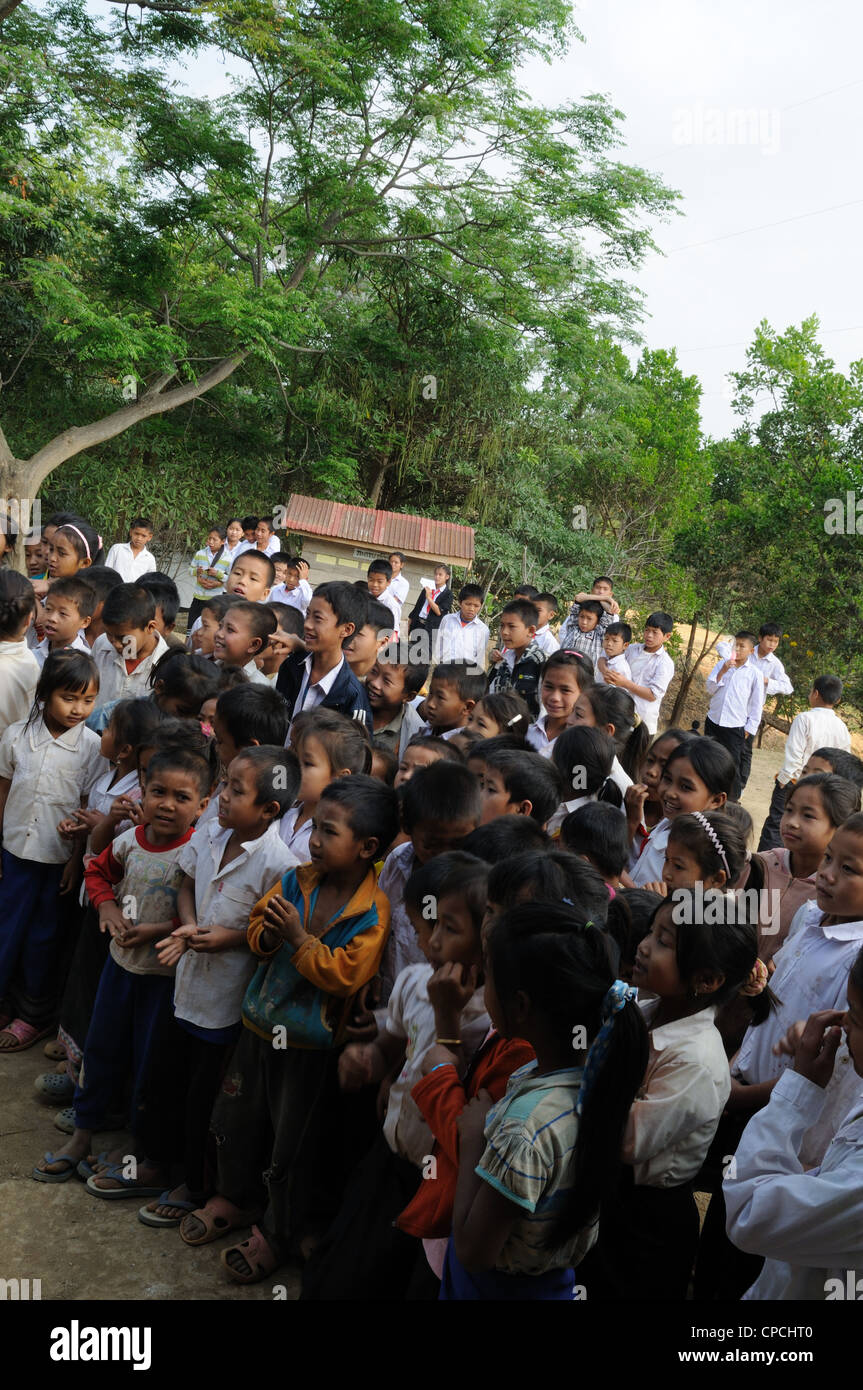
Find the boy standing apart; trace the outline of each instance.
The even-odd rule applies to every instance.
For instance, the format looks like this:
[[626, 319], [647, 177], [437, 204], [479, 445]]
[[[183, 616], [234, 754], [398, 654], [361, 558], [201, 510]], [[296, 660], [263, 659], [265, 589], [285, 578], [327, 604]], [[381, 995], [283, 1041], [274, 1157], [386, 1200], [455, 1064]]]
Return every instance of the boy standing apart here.
[[656, 734], [662, 700], [674, 675], [674, 663], [664, 648], [673, 631], [673, 620], [668, 613], [658, 610], [647, 617], [643, 643], [631, 643], [626, 654], [631, 674], [630, 679], [618, 672], [606, 669], [605, 682], [610, 685], [616, 685], [625, 690], [632, 696], [637, 710], [649, 733]]
[[409, 582], [402, 572], [406, 557], [400, 552], [393, 552], [388, 557], [392, 572], [392, 578], [390, 582], [390, 587], [401, 612], [409, 592]]
[[736, 771], [730, 799], [738, 801], [741, 793], [741, 761], [746, 740], [751, 739], [757, 734], [764, 706], [764, 683], [762, 674], [749, 662], [757, 641], [754, 633], [744, 630], [735, 634], [734, 655], [717, 662], [707, 679], [707, 692], [712, 697], [705, 723], [705, 733], [726, 747], [734, 759]]
[[305, 620], [304, 640], [308, 655], [299, 652], [291, 654], [280, 666], [276, 687], [288, 704], [291, 718], [302, 711], [321, 705], [357, 719], [371, 730], [372, 713], [365, 688], [352, 673], [344, 655], [343, 648], [357, 629], [366, 621], [369, 597], [347, 582], [332, 581], [318, 586], [314, 592]]
[[536, 605], [527, 599], [516, 599], [504, 606], [499, 622], [500, 638], [505, 649], [489, 680], [488, 693], [508, 692], [519, 695], [524, 699], [535, 719], [539, 713], [539, 687], [545, 655], [535, 641], [539, 617]]
[[459, 592], [459, 612], [446, 615], [442, 620], [439, 629], [438, 662], [466, 661], [480, 670], [485, 670], [487, 648], [490, 635], [489, 627], [478, 617], [485, 599], [481, 585], [470, 583], [463, 585]]
[[367, 583], [369, 596], [386, 607], [392, 615], [393, 623], [393, 631], [392, 636], [397, 639], [399, 635], [399, 627], [401, 615], [401, 609], [391, 590], [390, 583], [392, 575], [392, 570], [388, 560], [381, 559], [370, 562], [367, 573]]
[[105, 564], [119, 572], [124, 583], [132, 583], [144, 574], [157, 569], [156, 559], [148, 548], [154, 533], [152, 522], [147, 518], [139, 517], [132, 520], [130, 525], [128, 542], [116, 544], [110, 548]]
[[797, 715], [792, 722], [787, 738], [783, 765], [777, 775], [768, 815], [763, 825], [757, 851], [781, 847], [779, 826], [789, 788], [797, 781], [812, 754], [819, 748], [835, 748], [850, 751], [851, 737], [847, 727], [834, 710], [842, 699], [843, 685], [839, 676], [822, 675], [815, 680], [809, 696], [810, 709]]

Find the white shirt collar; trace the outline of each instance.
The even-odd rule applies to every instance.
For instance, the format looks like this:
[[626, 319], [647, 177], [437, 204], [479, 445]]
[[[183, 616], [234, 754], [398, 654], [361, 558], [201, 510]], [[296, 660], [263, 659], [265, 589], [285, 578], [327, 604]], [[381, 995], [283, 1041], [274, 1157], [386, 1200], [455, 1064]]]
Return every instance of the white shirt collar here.
[[315, 682], [311, 682], [311, 674], [313, 658], [311, 652], [306, 658], [304, 663], [307, 675], [306, 694], [310, 688], [318, 690], [325, 696], [330, 692], [346, 660], [343, 654], [340, 662], [319, 680]]
[[[663, 1025], [651, 1031], [650, 1042], [653, 1050], [660, 1051], [696, 1034], [703, 1033], [715, 1027], [716, 1006], [708, 1006], [696, 1013]], [[660, 1000], [650, 1000], [643, 1007], [645, 1022], [649, 1025], [650, 1019], [659, 1006]]]

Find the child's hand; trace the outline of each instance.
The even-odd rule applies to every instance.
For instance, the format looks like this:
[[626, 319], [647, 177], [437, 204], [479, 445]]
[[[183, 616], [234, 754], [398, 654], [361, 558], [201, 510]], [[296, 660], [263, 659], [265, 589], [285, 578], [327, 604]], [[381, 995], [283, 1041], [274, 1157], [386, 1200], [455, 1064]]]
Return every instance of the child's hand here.
[[297, 909], [279, 894], [269, 901], [264, 914], [264, 920], [266, 927], [281, 939], [297, 948], [306, 936]]
[[118, 938], [122, 936], [130, 925], [129, 920], [123, 913], [118, 903], [112, 899], [101, 904], [98, 909], [100, 933], [107, 931], [112, 938]]
[[668, 897], [668, 886], [662, 881], [650, 881], [639, 886], [645, 890], [658, 894], [663, 897]]
[[844, 1017], [844, 1012], [839, 1010], [824, 1010], [813, 1013], [807, 1020], [795, 1054], [794, 1070], [822, 1088], [826, 1087], [833, 1073], [836, 1052], [842, 1039], [842, 1029], [840, 1025]]
[[81, 873], [81, 864], [79, 858], [72, 858], [65, 863], [61, 878], [59, 890], [60, 896], [73, 892], [80, 881]]
[[375, 1050], [372, 1044], [354, 1043], [345, 1047], [339, 1056], [338, 1067], [338, 1078], [341, 1089], [350, 1092], [357, 1091], [374, 1081], [374, 1070]]
[[492, 663], [497, 664], [503, 660], [503, 654], [499, 648], [492, 648], [489, 653], [489, 659]]
[[236, 947], [244, 940], [244, 935], [238, 931], [213, 924], [207, 927], [198, 927], [188, 938], [188, 946], [194, 951], [204, 953], [212, 953]]
[[786, 1032], [773, 1047], [772, 1051], [775, 1056], [795, 1056], [797, 1052], [806, 1024], [806, 1020], [799, 1020], [790, 1025]]
[[64, 818], [58, 823], [57, 830], [61, 837], [65, 839], [73, 839], [84, 836], [88, 833], [88, 827], [80, 823], [77, 819], [77, 812], [73, 816]]
[[366, 983], [355, 997], [345, 1031], [346, 1035], [358, 1043], [372, 1041], [377, 1035], [378, 1029], [373, 1010], [379, 1001], [380, 991], [380, 979], [377, 977]]
[[436, 1016], [446, 1016], [458, 1020], [462, 1012], [476, 991], [478, 974], [478, 967], [474, 965], [467, 967], [458, 962], [447, 962], [436, 970], [427, 983], [428, 995]]
[[624, 806], [627, 819], [640, 825], [643, 821], [644, 806], [649, 794], [649, 788], [644, 784], [635, 784], [629, 787], [624, 794]]
[[155, 942], [164, 932], [165, 924], [148, 924], [142, 923], [137, 925], [128, 924], [125, 932], [117, 938], [118, 944], [125, 948], [129, 948]]
[[187, 941], [175, 933], [171, 933], [169, 937], [164, 938], [156, 943], [156, 952], [160, 965], [167, 967], [175, 966], [187, 949]]
[[493, 1103], [491, 1095], [485, 1090], [481, 1089], [476, 1096], [469, 1100], [467, 1105], [458, 1119], [457, 1124], [461, 1142], [463, 1146], [478, 1142], [483, 1136], [487, 1114]]
[[614, 686], [622, 686], [627, 678], [620, 672], [610, 668], [606, 668], [603, 673], [607, 684]]

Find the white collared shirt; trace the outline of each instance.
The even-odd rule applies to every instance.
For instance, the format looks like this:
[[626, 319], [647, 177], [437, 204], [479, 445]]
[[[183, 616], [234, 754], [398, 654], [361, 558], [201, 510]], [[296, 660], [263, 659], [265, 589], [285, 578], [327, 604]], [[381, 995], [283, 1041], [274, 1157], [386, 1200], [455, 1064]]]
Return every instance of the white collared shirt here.
[[369, 595], [373, 600], [383, 604], [391, 613], [393, 617], [393, 630], [395, 634], [399, 634], [399, 628], [401, 616], [401, 606], [395, 597], [389, 585], [380, 595]]
[[812, 754], [817, 748], [826, 747], [838, 748], [845, 751], [851, 751], [851, 738], [848, 728], [832, 708], [814, 707], [800, 713], [793, 720], [786, 740], [784, 761], [776, 780], [783, 786], [792, 780], [796, 781]]
[[464, 624], [459, 613], [451, 613], [444, 616], [438, 629], [438, 660], [440, 664], [456, 661], [468, 661], [484, 672], [486, 664], [486, 655], [490, 634], [489, 628], [477, 615], [469, 623]]
[[[54, 649], [58, 651], [70, 649], [82, 651], [88, 655], [92, 654], [91, 649], [84, 636], [84, 630], [79, 629], [74, 639], [63, 647]], [[41, 670], [51, 652], [49, 640], [46, 636], [32, 650]]]
[[39, 676], [39, 664], [26, 640], [16, 641], [0, 641], [0, 735], [11, 724], [27, 718], [31, 709]]
[[557, 638], [552, 634], [548, 622], [541, 627], [537, 628], [534, 640], [547, 657], [560, 650], [560, 644]]
[[304, 595], [307, 608], [313, 595], [313, 589], [310, 583], [305, 578], [301, 578], [298, 586]]
[[627, 872], [635, 887], [639, 887], [646, 883], [661, 881], [665, 860], [665, 853], [672, 822], [667, 818], [663, 818], [651, 831], [644, 843], [641, 853], [636, 857], [631, 856], [627, 868]]
[[394, 576], [390, 582], [390, 588], [396, 601], [401, 609], [408, 595], [410, 586], [408, 581], [401, 572]]
[[329, 693], [345, 663], [345, 657], [342, 655], [341, 661], [318, 681], [313, 684], [309, 685], [312, 670], [313, 654], [309, 653], [303, 663], [305, 671], [293, 712], [294, 716], [302, 711], [313, 709], [320, 705], [325, 697]]
[[267, 684], [271, 684], [270, 680], [264, 673], [260, 671], [255, 662], [253, 657], [242, 668], [248, 679], [251, 683]]
[[306, 863], [310, 861], [309, 842], [313, 828], [313, 817], [309, 817], [297, 828], [296, 823], [303, 810], [303, 803], [297, 803], [286, 811], [278, 823], [278, 832], [281, 840], [288, 848], [299, 863]]
[[[278, 822], [272, 822], [262, 836], [242, 843], [240, 855], [222, 868], [221, 861], [233, 831], [216, 823], [198, 829], [179, 854], [179, 867], [194, 880], [196, 918], [199, 928], [216, 925], [245, 934], [253, 906], [298, 861], [279, 836]], [[222, 1029], [240, 1021], [243, 995], [259, 961], [246, 949], [237, 948], [207, 954], [186, 950], [177, 966], [173, 1008], [177, 1018], [207, 1029]]]
[[[622, 1153], [623, 1161], [633, 1166], [635, 1184], [664, 1188], [679, 1186], [695, 1176], [701, 1168], [731, 1090], [729, 1068], [721, 1035], [715, 1025], [716, 1008], [708, 1007], [688, 1017], [660, 1026], [649, 1033], [649, 1058], [644, 1078], [628, 1115]], [[648, 1026], [661, 1001], [652, 999], [640, 1005]]]
[[646, 652], [643, 643], [631, 643], [627, 650], [627, 659], [630, 669], [632, 682], [651, 690], [655, 698], [651, 701], [630, 692], [639, 713], [649, 733], [655, 734], [657, 730], [662, 700], [674, 676], [674, 664], [664, 645], [656, 652]]
[[0, 741], [0, 776], [11, 780], [3, 821], [3, 847], [19, 859], [41, 863], [63, 864], [71, 857], [73, 841], [61, 839], [56, 826], [81, 806], [96, 779], [105, 771], [106, 763], [100, 752], [100, 738], [82, 722], [54, 739], [40, 714], [27, 729], [23, 720], [10, 724]]
[[707, 691], [711, 698], [707, 716], [719, 727], [737, 729], [742, 728], [753, 737], [758, 732], [764, 705], [764, 682], [760, 671], [748, 660], [741, 666], [732, 668], [720, 674], [725, 663], [722, 659], [715, 664], [706, 682]]
[[[793, 693], [793, 686], [785, 671], [784, 665], [774, 652], [770, 652], [764, 657], [759, 656], [759, 650], [757, 644], [747, 662], [760, 671], [762, 679], [767, 678], [767, 686], [765, 692], [765, 699], [773, 695]], [[724, 639], [717, 642], [717, 654], [724, 659], [734, 655], [734, 641]]]
[[105, 632], [95, 639], [90, 652], [99, 669], [100, 686], [97, 698], [97, 708], [119, 699], [144, 697], [150, 693], [149, 677], [154, 665], [169, 648], [160, 632], [156, 634], [156, 644], [152, 652], [141, 660], [132, 672], [127, 672], [125, 659], [113, 647]]
[[271, 590], [267, 603], [274, 603], [278, 602], [297, 608], [305, 617], [308, 607], [309, 600], [304, 593], [300, 585], [289, 591], [284, 584], [277, 584]]
[[547, 725], [548, 715], [543, 713], [529, 726], [525, 738], [526, 743], [529, 748], [546, 758], [551, 758], [553, 749], [559, 735], [549, 740], [547, 732]]
[[129, 543], [118, 543], [110, 548], [105, 564], [120, 574], [123, 582], [130, 583], [135, 581], [145, 574], [157, 570], [156, 558], [146, 546], [136, 554]]
[[599, 684], [608, 684], [599, 665], [600, 658], [605, 658], [607, 668], [622, 675], [629, 680], [634, 679], [625, 653], [621, 653], [612, 658], [608, 658], [603, 650], [596, 659], [594, 670], [595, 682]]

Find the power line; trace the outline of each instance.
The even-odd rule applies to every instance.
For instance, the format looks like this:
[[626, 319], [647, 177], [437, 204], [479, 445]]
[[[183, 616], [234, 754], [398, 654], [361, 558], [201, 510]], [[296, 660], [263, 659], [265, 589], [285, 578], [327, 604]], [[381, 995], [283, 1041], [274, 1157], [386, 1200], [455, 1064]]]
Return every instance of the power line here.
[[[738, 342], [713, 345], [702, 345], [686, 347], [677, 347], [676, 352], [694, 352], [732, 349], [749, 346], [750, 340], [743, 340]], [[863, 324], [831, 329], [819, 329], [819, 336], [826, 336], [841, 333], [863, 330]]]
[[829, 96], [849, 89], [860, 85], [863, 79], [858, 79], [837, 87], [821, 92], [782, 107], [779, 111], [786, 111], [794, 109]]
[[679, 252], [701, 247], [766, 229], [771, 229], [817, 216], [859, 205], [863, 202], [861, 198], [785, 218], [780, 220], [724, 234], [716, 237], [670, 249], [666, 254], [670, 256]]

